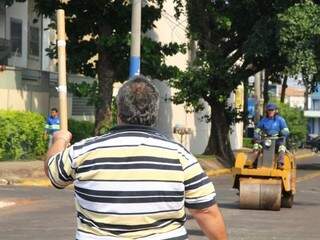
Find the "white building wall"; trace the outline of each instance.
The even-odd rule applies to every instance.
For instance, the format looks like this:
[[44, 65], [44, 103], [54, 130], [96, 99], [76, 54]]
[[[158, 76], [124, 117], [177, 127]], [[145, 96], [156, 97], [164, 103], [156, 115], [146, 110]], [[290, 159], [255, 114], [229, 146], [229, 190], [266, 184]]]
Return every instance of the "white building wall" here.
[[[187, 19], [186, 15], [181, 15], [179, 20], [175, 19], [174, 14], [175, 14], [174, 9], [174, 5], [173, 0], [168, 0], [170, 1], [165, 1], [164, 8], [161, 19], [155, 23], [155, 29], [147, 34], [154, 39], [162, 43], [166, 43], [175, 42], [181, 44], [185, 43], [186, 44], [188, 43], [188, 39], [186, 35]], [[178, 54], [173, 56], [165, 58], [167, 64], [176, 66], [184, 70], [187, 66], [188, 54]]]
[[42, 54], [42, 70], [45, 71], [53, 72], [57, 72], [57, 68], [55, 62], [55, 60], [51, 59], [47, 56], [47, 52], [46, 49], [50, 47], [51, 43], [54, 43], [56, 39], [56, 35], [54, 30], [50, 29], [48, 27], [51, 22], [49, 18], [43, 18], [42, 33], [42, 48], [41, 52]]
[[[242, 122], [238, 122], [231, 125], [230, 128], [229, 138], [232, 150], [236, 150], [241, 149], [243, 146], [243, 135], [244, 123]], [[243, 84], [240, 84], [234, 92], [231, 92], [228, 100], [228, 104], [234, 109], [237, 109], [237, 111], [243, 111], [244, 105], [244, 88]]]
[[285, 99], [285, 103], [288, 103], [290, 107], [297, 107], [303, 109], [304, 107], [304, 97], [296, 96], [287, 96]]
[[[10, 66], [26, 68], [37, 70], [49, 71], [53, 72], [57, 71], [55, 61], [49, 58], [45, 49], [49, 47], [51, 42], [55, 42], [55, 30], [45, 30], [51, 22], [49, 18], [43, 18], [39, 16], [33, 11], [34, 7], [34, 0], [29, 0], [21, 3], [16, 1], [11, 7], [6, 8], [4, 16], [5, 16], [4, 20], [2, 21], [0, 12], [0, 38], [2, 37], [1, 32], [5, 31], [3, 36], [10, 41], [10, 19], [13, 18], [22, 21], [22, 52], [21, 56], [15, 55], [13, 52], [11, 56], [8, 60], [8, 65]], [[39, 28], [39, 49], [40, 53], [38, 57], [29, 55], [28, 53], [29, 47], [29, 27], [31, 26]], [[6, 25], [2, 27], [1, 23]], [[35, 18], [38, 20], [34, 22]]]
[[[41, 43], [42, 21], [42, 17], [37, 15], [37, 14], [34, 10], [35, 4], [33, 0], [29, 0], [28, 3], [28, 39], [27, 58], [27, 68], [35, 70], [41, 70], [41, 61], [42, 55], [41, 48]], [[34, 27], [39, 29], [39, 33], [38, 35], [39, 39], [39, 43], [38, 47], [39, 51], [39, 56], [34, 56], [29, 53], [31, 53], [29, 48], [30, 36], [30, 27]]]
[[23, 67], [26, 68], [27, 66], [27, 60], [28, 38], [28, 1], [24, 1], [26, 2], [16, 2], [11, 6], [6, 9], [6, 39], [10, 39], [10, 19], [12, 18], [23, 21], [22, 22], [22, 51], [21, 56], [16, 55], [13, 53], [11, 57], [8, 60], [8, 65], [19, 67]]
[[[210, 131], [210, 124], [201, 119], [203, 115], [208, 114], [208, 106], [205, 111], [201, 113], [186, 113], [184, 104], [178, 105], [173, 104], [169, 99], [173, 96], [176, 90], [169, 87], [166, 82], [157, 81], [156, 84], [160, 91], [161, 98], [160, 105], [159, 120], [157, 128], [168, 136], [183, 144], [186, 148], [190, 150], [195, 154], [199, 154], [203, 153], [207, 143]], [[166, 43], [175, 42], [181, 44], [188, 44], [189, 41], [186, 35], [187, 19], [186, 15], [182, 15], [179, 20], [176, 20], [174, 16], [174, 5], [172, 0], [165, 2], [162, 17], [155, 25], [157, 26], [147, 34], [155, 40], [165, 44]], [[182, 70], [186, 69], [190, 53], [183, 54], [179, 54], [166, 58], [166, 64], [176, 66]], [[191, 130], [191, 134], [185, 135], [181, 139], [180, 135], [173, 133], [173, 129], [176, 125], [192, 129]]]
[[308, 109], [312, 109], [312, 98], [310, 97], [308, 97]]

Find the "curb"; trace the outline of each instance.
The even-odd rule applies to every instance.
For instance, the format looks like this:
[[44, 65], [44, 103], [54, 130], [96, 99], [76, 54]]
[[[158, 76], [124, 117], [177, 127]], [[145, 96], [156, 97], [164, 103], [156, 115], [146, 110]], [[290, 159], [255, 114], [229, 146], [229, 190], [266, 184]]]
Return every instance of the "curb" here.
[[296, 157], [296, 160], [301, 161], [306, 158], [314, 156], [316, 156], [316, 154], [312, 152], [308, 153], [302, 154]]
[[7, 185], [24, 186], [32, 186], [47, 187], [51, 186], [51, 183], [49, 179], [35, 179], [29, 178], [27, 179], [0, 179], [0, 185]]
[[210, 177], [220, 176], [227, 175], [232, 173], [231, 168], [221, 168], [223, 169], [210, 170], [206, 171], [207, 176]]
[[[27, 179], [13, 179], [15, 180], [9, 179], [0, 179], [0, 185], [7, 185], [26, 186], [49, 187], [52, 186], [52, 185], [49, 179], [42, 178], [38, 179], [35, 179], [29, 178]], [[214, 177], [227, 175], [232, 174], [231, 168], [222, 168], [220, 169], [213, 169], [205, 171], [209, 178], [210, 177]], [[296, 157], [297, 162], [298, 161], [302, 161], [309, 157], [315, 156], [314, 152], [309, 152], [311, 153], [302, 154]]]
[[32, 186], [47, 187], [52, 186], [52, 185], [49, 179], [22, 179], [13, 184], [19, 186]]

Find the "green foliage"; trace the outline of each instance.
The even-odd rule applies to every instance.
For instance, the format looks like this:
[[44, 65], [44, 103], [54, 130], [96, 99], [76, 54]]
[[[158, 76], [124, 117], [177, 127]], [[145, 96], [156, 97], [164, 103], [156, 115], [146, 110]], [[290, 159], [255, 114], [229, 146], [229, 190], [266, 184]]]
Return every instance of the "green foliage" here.
[[288, 71], [292, 74], [298, 74], [304, 72], [307, 74], [314, 74], [318, 72], [317, 65], [318, 65], [317, 61], [320, 56], [317, 56], [317, 50], [320, 40], [320, 24], [318, 20], [320, 13], [320, 7], [311, 1], [307, 1], [296, 4], [283, 13], [279, 14], [279, 18], [281, 26], [280, 34], [281, 52], [282, 54], [286, 55], [289, 61]]
[[[141, 71], [146, 75], [152, 76], [160, 79], [164, 79], [173, 78], [177, 77], [180, 71], [177, 67], [173, 66], [167, 66], [164, 61], [166, 56], [170, 56], [174, 55], [179, 52], [186, 53], [185, 44], [180, 45], [175, 43], [163, 44], [154, 41], [149, 38], [143, 36], [142, 41], [142, 49], [141, 49], [143, 58], [141, 60]], [[88, 104], [93, 105], [96, 107], [100, 107], [102, 103], [100, 98], [98, 94], [99, 90], [99, 85], [97, 81], [95, 81], [91, 84], [86, 82], [78, 83], [68, 83], [68, 90], [77, 96], [82, 97], [88, 97], [89, 99]], [[127, 69], [129, 68], [129, 62], [127, 61], [125, 66], [122, 67], [118, 65], [119, 69], [119, 73], [124, 74], [121, 78], [125, 79], [128, 73], [119, 68]], [[129, 52], [130, 42], [127, 42], [126, 46], [127, 52]], [[119, 61], [123, 63], [123, 60]]]
[[[68, 83], [68, 90], [72, 92], [75, 96], [80, 97], [88, 97], [89, 99], [87, 104], [91, 105], [95, 104], [97, 108], [99, 103], [96, 96], [97, 88], [97, 83], [96, 81], [92, 84], [90, 84], [86, 82], [76, 83]], [[117, 109], [116, 98], [112, 96], [111, 111], [112, 114], [111, 121], [104, 121], [101, 128], [100, 129], [98, 135], [101, 135], [106, 133], [112, 128], [117, 125]]]
[[[196, 51], [196, 58], [189, 67], [186, 73], [181, 74], [178, 80], [172, 81], [174, 86], [180, 90], [174, 98], [175, 101], [180, 103], [186, 101], [196, 109], [200, 106], [198, 100], [202, 98], [208, 102], [221, 102], [226, 104], [226, 113], [229, 109], [226, 100], [231, 92], [251, 75], [263, 69], [268, 72], [268, 80], [277, 81], [281, 75], [304, 73], [308, 75], [317, 73], [318, 60], [320, 56], [319, 32], [320, 26], [318, 19], [320, 9], [317, 1], [209, 1], [195, 1], [189, 0], [186, 5], [189, 26], [188, 33], [191, 39], [195, 40], [198, 44]], [[177, 4], [181, 1], [176, 0]]]
[[10, 111], [5, 111], [1, 110], [0, 113], [0, 159], [26, 159], [40, 156], [44, 154], [47, 147], [47, 143], [44, 137], [44, 133], [45, 119], [42, 115], [35, 113], [30, 112]]
[[98, 87], [98, 83], [99, 82], [95, 81], [91, 84], [83, 81], [84, 82], [79, 83], [75, 83], [71, 82], [68, 83], [68, 91], [72, 92], [75, 96], [80, 97], [87, 97], [88, 99], [87, 105], [92, 105], [96, 107], [99, 107], [101, 104], [101, 102], [98, 96], [98, 91], [99, 91]]
[[69, 130], [72, 134], [72, 143], [74, 143], [82, 140], [83, 139], [88, 138], [94, 136], [94, 123], [87, 121], [78, 121], [73, 119], [69, 119], [68, 122], [68, 126]]
[[314, 1], [307, 0], [296, 4], [288, 9], [283, 13], [278, 15], [280, 24], [281, 26], [279, 35], [280, 41], [280, 53], [287, 58], [288, 62], [285, 71], [292, 75], [302, 74], [304, 84], [309, 91], [313, 92], [317, 84], [320, 80], [319, 78], [320, 60], [320, 24], [318, 19], [320, 14], [320, 6]]
[[111, 109], [111, 113], [112, 117], [111, 116], [111, 121], [107, 121], [103, 122], [102, 127], [101, 127], [99, 132], [98, 135], [101, 135], [106, 133], [110, 131], [110, 129], [116, 126], [117, 124], [117, 108], [116, 99], [114, 96], [112, 99]]
[[[51, 17], [54, 21], [55, 10], [59, 8], [64, 9], [66, 17], [67, 49], [67, 66], [69, 72], [82, 74], [92, 77], [98, 77], [98, 81], [91, 86], [87, 86], [91, 95], [90, 98], [98, 110], [95, 117], [96, 121], [96, 133], [101, 132], [101, 127], [112, 120], [110, 115], [112, 94], [113, 90], [113, 83], [118, 81], [122, 82], [128, 78], [129, 61], [130, 57], [131, 31], [131, 17], [132, 1], [124, 0], [103, 0], [99, 1], [85, 0], [70, 0], [65, 3], [55, 0], [35, 0], [36, 8], [39, 14]], [[147, 37], [146, 33], [154, 27], [154, 22], [160, 19], [163, 6], [164, 0], [148, 0], [143, 2], [141, 28], [142, 32], [145, 33], [142, 39], [141, 58], [141, 73], [159, 79], [166, 79], [170, 77], [175, 77], [179, 71], [177, 67], [170, 67], [165, 64], [165, 56], [173, 55], [180, 51], [183, 51], [184, 47], [174, 43], [168, 44], [162, 44]], [[48, 51], [49, 57], [56, 57], [57, 51], [56, 47], [54, 44]], [[177, 5], [177, 9], [181, 8], [181, 5]], [[54, 22], [51, 27], [55, 28]]]
[[[210, 105], [212, 114], [211, 121], [215, 121], [215, 114], [224, 117], [219, 119], [219, 124], [229, 124], [237, 120], [240, 116], [236, 114], [233, 108], [229, 106], [227, 100], [231, 92], [241, 83], [247, 81], [248, 77], [264, 69], [265, 69], [267, 81], [278, 81], [279, 77], [289, 73], [289, 69], [293, 69], [294, 57], [290, 57], [290, 54], [298, 58], [296, 69], [307, 69], [306, 65], [312, 69], [314, 64], [304, 58], [305, 53], [313, 52], [315, 61], [320, 52], [315, 51], [313, 47], [318, 40], [318, 1], [287, 1], [269, 0], [253, 1], [249, 0], [243, 1], [234, 0], [228, 1], [217, 1], [205, 0], [199, 1], [189, 0], [185, 2], [188, 18], [188, 36], [197, 43], [194, 61], [190, 64], [185, 73], [180, 74], [179, 78], [171, 81], [173, 86], [179, 89], [173, 100], [178, 103], [185, 101], [196, 110], [202, 109], [201, 99], [203, 99]], [[214, 129], [213, 138], [208, 143], [220, 142], [213, 147], [218, 149], [218, 154], [228, 151], [227, 136], [228, 132], [222, 133], [222, 129]], [[299, 47], [303, 48], [304, 55], [295, 52]], [[297, 31], [298, 37], [291, 38], [289, 34], [294, 35]], [[175, 0], [178, 7], [181, 0]], [[309, 37], [314, 43], [310, 45]], [[299, 9], [298, 4], [305, 6]], [[299, 15], [307, 14], [300, 19]]]
[[304, 116], [303, 112], [304, 111], [299, 108], [290, 107], [289, 105], [284, 103], [279, 103], [281, 102], [277, 101], [276, 102], [278, 106], [280, 115], [286, 120], [290, 133], [290, 138], [294, 140], [295, 141], [304, 141], [307, 135], [307, 120]]
[[243, 147], [252, 149], [253, 147], [253, 143], [252, 138], [243, 138]]
[[231, 92], [242, 82], [255, 73], [266, 68], [273, 73], [277, 73], [282, 70], [286, 62], [279, 54], [279, 41], [277, 40], [279, 28], [277, 21], [277, 14], [294, 5], [295, 1], [209, 1], [195, 1], [189, 0], [186, 5], [189, 26], [188, 33], [191, 39], [199, 43], [196, 52], [196, 58], [190, 65], [185, 73], [179, 75], [178, 79], [172, 81], [172, 85], [180, 90], [173, 99], [177, 102], [187, 101], [188, 104], [194, 106], [195, 110], [199, 109], [199, 99], [203, 99], [211, 105], [217, 103], [225, 104], [225, 115], [234, 117], [229, 122], [235, 121], [238, 115], [230, 113], [231, 108], [228, 105], [227, 100]]
[[[113, 57], [107, 60], [110, 61], [114, 76], [114, 81], [122, 81], [127, 79], [128, 75], [131, 39], [131, 1], [122, 0], [116, 1], [105, 0], [103, 1], [92, 1], [88, 0], [82, 1], [72, 0], [65, 4], [60, 3], [54, 0], [35, 0], [36, 4], [36, 8], [38, 12], [54, 19], [55, 10], [59, 8], [65, 9], [66, 15], [66, 31], [68, 36], [67, 47], [68, 67], [71, 72], [77, 73], [81, 73], [87, 76], [95, 77], [98, 71], [98, 66], [99, 60], [93, 61], [88, 61], [102, 51]], [[165, 56], [173, 55], [184, 49], [184, 47], [175, 43], [163, 44], [157, 42], [146, 36], [142, 37], [141, 52], [141, 70], [144, 74], [161, 79], [174, 75], [178, 69], [169, 68], [165, 65], [164, 60]], [[142, 13], [142, 32], [146, 33], [154, 27], [154, 22], [160, 19], [163, 6], [163, 0], [147, 0], [143, 6]], [[49, 55], [52, 57], [56, 56], [56, 49], [54, 44], [49, 50]], [[51, 27], [55, 28], [55, 23]]]

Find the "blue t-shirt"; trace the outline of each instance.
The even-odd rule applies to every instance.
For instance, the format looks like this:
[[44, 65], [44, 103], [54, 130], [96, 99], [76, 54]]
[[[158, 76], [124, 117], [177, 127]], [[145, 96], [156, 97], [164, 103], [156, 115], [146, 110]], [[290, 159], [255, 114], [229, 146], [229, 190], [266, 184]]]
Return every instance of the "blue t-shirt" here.
[[55, 117], [49, 116], [47, 120], [47, 123], [45, 127], [47, 132], [50, 134], [52, 134], [57, 131], [60, 130], [60, 121], [59, 117]]
[[257, 132], [262, 131], [268, 135], [268, 136], [272, 136], [276, 135], [281, 134], [286, 137], [289, 135], [289, 130], [287, 126], [286, 121], [281, 116], [277, 115], [276, 116], [272, 118], [264, 117], [261, 119], [257, 126]]

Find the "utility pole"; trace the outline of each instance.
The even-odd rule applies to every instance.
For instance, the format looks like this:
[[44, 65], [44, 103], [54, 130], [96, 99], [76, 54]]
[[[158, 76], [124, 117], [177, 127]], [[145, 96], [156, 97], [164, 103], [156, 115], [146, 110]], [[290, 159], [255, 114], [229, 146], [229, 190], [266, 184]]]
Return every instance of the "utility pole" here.
[[260, 112], [261, 98], [261, 72], [259, 72], [255, 74], [254, 79], [255, 77], [254, 84], [254, 95], [256, 100], [255, 113], [255, 118], [254, 116], [255, 123], [258, 123], [260, 119], [260, 115], [261, 111]]
[[132, 0], [132, 9], [131, 30], [131, 42], [130, 61], [129, 78], [131, 78], [135, 76], [140, 74], [140, 55], [141, 35], [141, 0]]
[[59, 96], [59, 100], [60, 122], [60, 129], [63, 130], [67, 130], [68, 128], [67, 115], [67, 94], [66, 71], [66, 45], [65, 22], [65, 14], [64, 10], [60, 9], [56, 11], [57, 17], [57, 37], [58, 59], [58, 74], [59, 84], [58, 88]]

